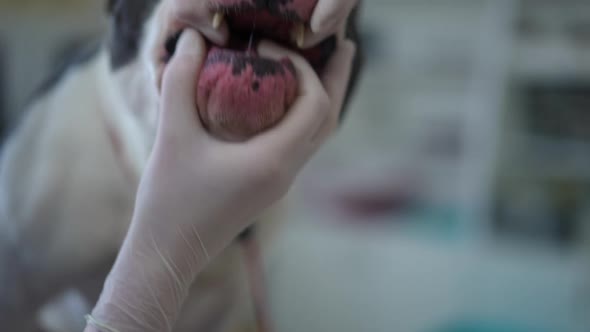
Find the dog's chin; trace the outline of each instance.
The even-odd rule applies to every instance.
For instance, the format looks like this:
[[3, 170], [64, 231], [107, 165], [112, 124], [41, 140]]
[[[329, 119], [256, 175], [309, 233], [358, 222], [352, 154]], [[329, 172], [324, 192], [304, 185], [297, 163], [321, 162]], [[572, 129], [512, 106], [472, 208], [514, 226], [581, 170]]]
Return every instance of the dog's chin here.
[[[261, 57], [256, 51], [261, 40], [269, 40], [281, 46], [292, 50], [303, 56], [319, 75], [336, 48], [336, 38], [332, 37], [311, 48], [304, 50], [300, 48], [305, 28], [311, 17], [302, 17], [295, 11], [277, 11], [270, 9], [262, 9], [247, 5], [237, 6], [233, 5], [228, 7], [218, 6], [216, 17], [222, 17], [226, 21], [230, 31], [230, 38], [225, 46], [217, 46], [210, 42], [207, 43], [208, 50], [206, 59], [199, 75], [195, 102], [202, 122], [211, 133], [221, 139], [232, 141], [244, 141], [276, 125], [285, 115], [297, 97], [298, 83], [294, 64], [287, 58], [277, 60]], [[165, 47], [171, 58], [174, 52], [179, 33], [167, 40]]]

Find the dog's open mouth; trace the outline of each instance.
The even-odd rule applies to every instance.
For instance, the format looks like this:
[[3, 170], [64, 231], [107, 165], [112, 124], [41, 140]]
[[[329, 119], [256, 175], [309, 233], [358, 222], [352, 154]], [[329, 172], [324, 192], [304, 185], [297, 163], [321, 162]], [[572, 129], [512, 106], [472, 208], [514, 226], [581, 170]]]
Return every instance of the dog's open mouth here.
[[[215, 13], [212, 24], [215, 28], [226, 20], [230, 30], [230, 38], [227, 45], [223, 47], [215, 47], [210, 44], [210, 51], [223, 50], [228, 51], [241, 58], [257, 58], [256, 50], [260, 41], [264, 39], [269, 40], [295, 51], [304, 56], [316, 71], [321, 72], [336, 47], [336, 37], [330, 37], [313, 47], [306, 49], [302, 48], [306, 32], [306, 28], [309, 23], [310, 17], [304, 18], [300, 15], [312, 15], [308, 12], [298, 13], [297, 11], [284, 8], [278, 5], [271, 5], [282, 1], [256, 1], [257, 4], [251, 4], [247, 0], [236, 2], [242, 4], [216, 5], [214, 11]], [[173, 54], [179, 36], [178, 34], [169, 38], [165, 47], [169, 57]], [[315, 3], [315, 1], [298, 1], [300, 2]]]
[[[214, 10], [213, 27], [226, 22], [230, 32], [228, 43], [222, 47], [208, 43], [208, 53], [199, 78], [197, 98], [198, 109], [204, 125], [220, 137], [231, 140], [244, 140], [272, 126], [279, 122], [296, 98], [298, 85], [295, 69], [291, 61], [286, 58], [279, 61], [264, 58], [259, 56], [256, 51], [261, 40], [270, 40], [303, 56], [319, 75], [336, 48], [336, 37], [331, 37], [308, 49], [302, 49], [306, 28], [309, 23], [311, 12], [315, 6], [316, 0], [292, 0], [291, 5], [307, 6], [305, 10], [292, 10], [280, 4], [282, 1], [254, 1], [250, 0], [228, 5], [217, 5]], [[166, 45], [170, 54], [174, 53], [175, 38]]]
[[241, 6], [243, 7], [220, 8], [214, 18], [214, 23], [225, 18], [231, 31], [228, 49], [247, 57], [256, 57], [257, 44], [263, 39], [271, 40], [280, 45], [294, 50], [304, 56], [316, 71], [320, 72], [335, 49], [336, 37], [329, 38], [316, 46], [308, 49], [302, 49], [306, 28], [308, 21], [301, 18], [294, 12], [273, 12], [271, 8], [262, 9], [251, 6]]

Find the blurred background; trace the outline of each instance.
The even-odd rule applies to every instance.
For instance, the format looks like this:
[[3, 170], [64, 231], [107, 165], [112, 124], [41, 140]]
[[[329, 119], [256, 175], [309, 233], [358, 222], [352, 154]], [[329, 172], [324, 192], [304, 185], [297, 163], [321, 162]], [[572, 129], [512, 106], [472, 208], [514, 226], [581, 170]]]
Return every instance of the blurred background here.
[[[367, 64], [359, 87], [341, 131], [307, 167], [291, 193], [290, 216], [284, 233], [276, 240], [268, 266], [273, 307], [280, 331], [521, 332], [589, 332], [590, 324], [590, 0], [370, 0], [363, 3], [362, 35]], [[0, 0], [0, 108], [5, 129], [23, 108], [29, 96], [73, 50], [105, 33], [104, 2], [95, 0]]]

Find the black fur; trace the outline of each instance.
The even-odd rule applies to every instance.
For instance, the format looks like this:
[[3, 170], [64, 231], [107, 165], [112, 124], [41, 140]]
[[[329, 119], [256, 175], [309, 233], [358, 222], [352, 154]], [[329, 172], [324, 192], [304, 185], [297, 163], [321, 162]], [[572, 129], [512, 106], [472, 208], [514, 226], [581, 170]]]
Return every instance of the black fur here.
[[111, 64], [114, 70], [120, 68], [132, 61], [137, 57], [141, 43], [144, 24], [147, 18], [149, 17], [155, 6], [161, 0], [108, 0], [107, 6], [107, 10], [111, 17], [112, 27], [109, 39], [109, 47], [111, 54]]
[[4, 48], [0, 42], [0, 140], [4, 138], [6, 127], [7, 127], [8, 117], [6, 106], [6, 101], [5, 88], [4, 81], [6, 73], [4, 53], [3, 54]]
[[340, 118], [341, 123], [345, 118], [349, 107], [350, 101], [354, 94], [361, 78], [365, 62], [360, 31], [360, 24], [359, 23], [361, 14], [362, 0], [353, 11], [350, 16], [348, 22], [346, 34], [348, 38], [356, 44], [356, 51], [351, 74], [344, 102], [344, 106]]
[[253, 235], [254, 237], [256, 231], [256, 227], [253, 225], [243, 231], [238, 237], [238, 241], [241, 242], [246, 242], [253, 238]]

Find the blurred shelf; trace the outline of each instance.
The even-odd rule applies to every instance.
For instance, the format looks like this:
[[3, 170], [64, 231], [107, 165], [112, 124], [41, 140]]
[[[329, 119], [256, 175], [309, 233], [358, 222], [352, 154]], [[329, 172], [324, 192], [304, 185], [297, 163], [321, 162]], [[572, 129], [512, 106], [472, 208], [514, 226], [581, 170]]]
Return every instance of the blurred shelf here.
[[564, 179], [590, 181], [590, 142], [529, 135], [513, 135], [506, 141], [511, 142], [507, 153], [508, 157], [505, 162], [507, 170], [506, 176], [532, 177], [536, 178], [559, 179]]
[[586, 47], [575, 47], [561, 40], [554, 41], [536, 42], [519, 41], [515, 48], [514, 64], [512, 64], [513, 76], [520, 78], [532, 80], [590, 80], [590, 44]]

